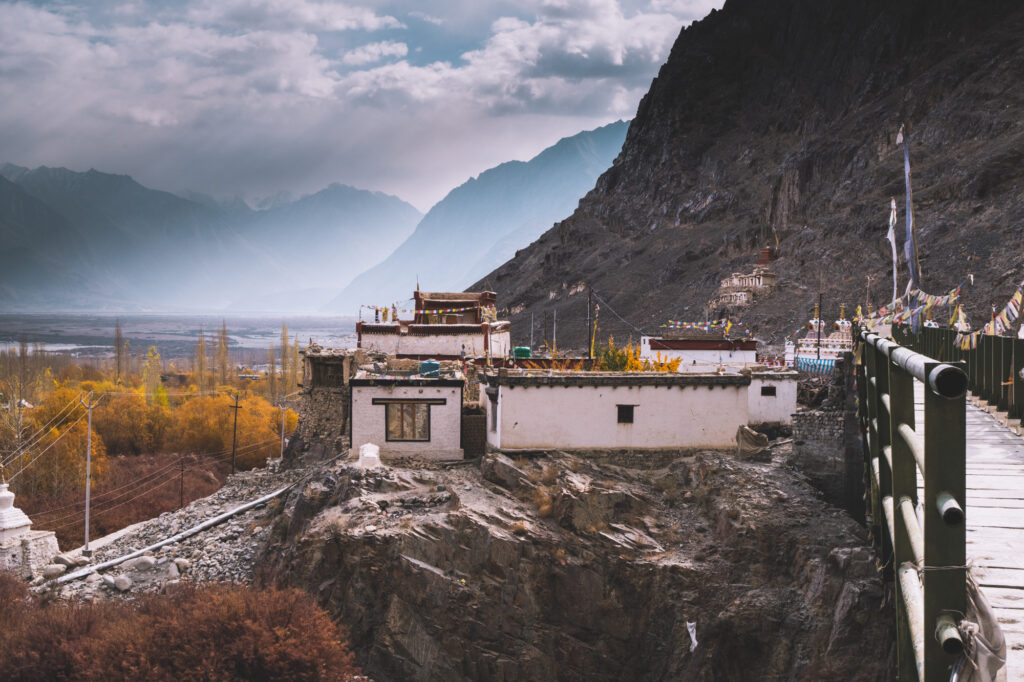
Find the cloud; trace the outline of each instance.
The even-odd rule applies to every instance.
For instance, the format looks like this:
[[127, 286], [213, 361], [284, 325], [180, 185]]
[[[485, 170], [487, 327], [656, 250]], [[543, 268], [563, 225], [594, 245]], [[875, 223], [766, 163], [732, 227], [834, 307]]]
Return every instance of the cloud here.
[[[492, 0], [437, 0], [429, 6], [433, 16], [419, 15], [422, 0], [364, 0], [364, 5], [296, 0], [184, 0], [156, 11], [135, 0], [115, 0], [99, 10], [62, 4], [0, 3], [0, 161], [128, 173], [150, 186], [171, 189], [190, 187], [220, 196], [310, 192], [336, 181], [398, 194], [424, 209], [468, 177], [505, 160], [528, 158], [563, 136], [632, 114], [685, 20], [677, 12], [698, 12], [707, 0]], [[394, 17], [409, 18], [409, 27]]]
[[361, 46], [345, 53], [342, 58], [343, 63], [349, 65], [363, 65], [380, 61], [388, 57], [405, 57], [408, 53], [408, 47], [405, 43], [388, 41], [382, 41]]
[[350, 5], [346, 3], [318, 2], [311, 0], [205, 0], [202, 4], [191, 9], [188, 14], [191, 20], [201, 24], [211, 24], [246, 29], [301, 29], [313, 31], [340, 31], [361, 30], [374, 31], [384, 29], [404, 28], [404, 24], [391, 15], [379, 15], [368, 9]]
[[532, 21], [510, 16], [496, 18], [491, 25], [491, 34], [479, 49], [467, 51], [456, 60], [417, 65], [402, 61], [352, 73], [342, 79], [341, 87], [349, 97], [391, 105], [404, 101], [420, 103], [436, 99], [460, 97], [493, 112], [538, 111], [600, 109], [617, 116], [629, 114], [677, 36], [682, 25], [671, 13], [650, 11], [650, 6], [628, 16], [616, 0], [545, 0], [536, 4], [536, 14]]
[[418, 19], [424, 22], [440, 26], [445, 22], [442, 19], [423, 12], [414, 10], [409, 12], [408, 16]]

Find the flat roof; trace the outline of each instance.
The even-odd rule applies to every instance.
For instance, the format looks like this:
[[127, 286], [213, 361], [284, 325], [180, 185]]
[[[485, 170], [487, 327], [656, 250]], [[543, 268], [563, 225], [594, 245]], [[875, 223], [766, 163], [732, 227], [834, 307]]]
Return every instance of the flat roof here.
[[486, 375], [487, 384], [497, 386], [611, 386], [738, 386], [749, 385], [751, 380], [748, 375], [730, 372], [724, 373], [629, 372], [592, 372], [588, 371], [568, 372], [549, 372], [545, 370], [515, 370], [501, 369], [498, 373]]
[[383, 386], [421, 386], [444, 387], [462, 387], [465, 379], [459, 378], [445, 377], [439, 378], [411, 377], [381, 376], [369, 378], [355, 378], [350, 380], [350, 385], [356, 387]]

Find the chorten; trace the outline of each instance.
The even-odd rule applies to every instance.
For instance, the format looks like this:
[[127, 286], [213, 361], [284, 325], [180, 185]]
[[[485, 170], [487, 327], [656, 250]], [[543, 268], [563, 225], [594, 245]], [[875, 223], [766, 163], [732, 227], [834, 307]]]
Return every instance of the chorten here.
[[15, 495], [9, 491], [8, 483], [0, 483], [0, 542], [5, 542], [11, 539], [27, 534], [31, 528], [31, 522], [28, 516], [21, 510], [13, 506]]

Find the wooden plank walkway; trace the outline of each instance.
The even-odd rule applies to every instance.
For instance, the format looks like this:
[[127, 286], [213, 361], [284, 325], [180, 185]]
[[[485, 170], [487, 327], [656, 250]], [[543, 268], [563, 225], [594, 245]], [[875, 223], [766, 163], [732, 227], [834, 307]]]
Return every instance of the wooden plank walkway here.
[[[969, 396], [966, 410], [966, 465], [967, 469], [966, 504], [967, 557], [984, 594], [995, 611], [1007, 642], [1007, 680], [1024, 681], [1024, 438], [1004, 426], [991, 414], [978, 406], [977, 401]], [[915, 403], [917, 424], [923, 424], [923, 385], [915, 380]], [[918, 471], [919, 489], [924, 486]]]

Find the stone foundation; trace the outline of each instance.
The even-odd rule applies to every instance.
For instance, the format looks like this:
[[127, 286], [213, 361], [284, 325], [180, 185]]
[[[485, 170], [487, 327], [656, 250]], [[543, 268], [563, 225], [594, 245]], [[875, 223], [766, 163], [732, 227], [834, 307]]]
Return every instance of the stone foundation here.
[[807, 476], [812, 485], [824, 493], [826, 500], [836, 506], [844, 508], [859, 522], [864, 519], [863, 494], [863, 458], [860, 445], [856, 408], [856, 395], [853, 385], [852, 356], [846, 353], [836, 364], [827, 398], [820, 409], [803, 411], [793, 415], [793, 445], [790, 463]]
[[30, 579], [42, 574], [43, 568], [50, 563], [59, 552], [58, 544], [54, 533], [50, 531], [28, 531], [17, 537], [8, 539], [0, 542], [0, 570], [9, 571], [25, 579]]
[[350, 388], [347, 386], [334, 388], [311, 388], [304, 393], [299, 411], [300, 417], [296, 430], [285, 453], [285, 460], [292, 460], [300, 458], [324, 459], [346, 451], [350, 446]]

